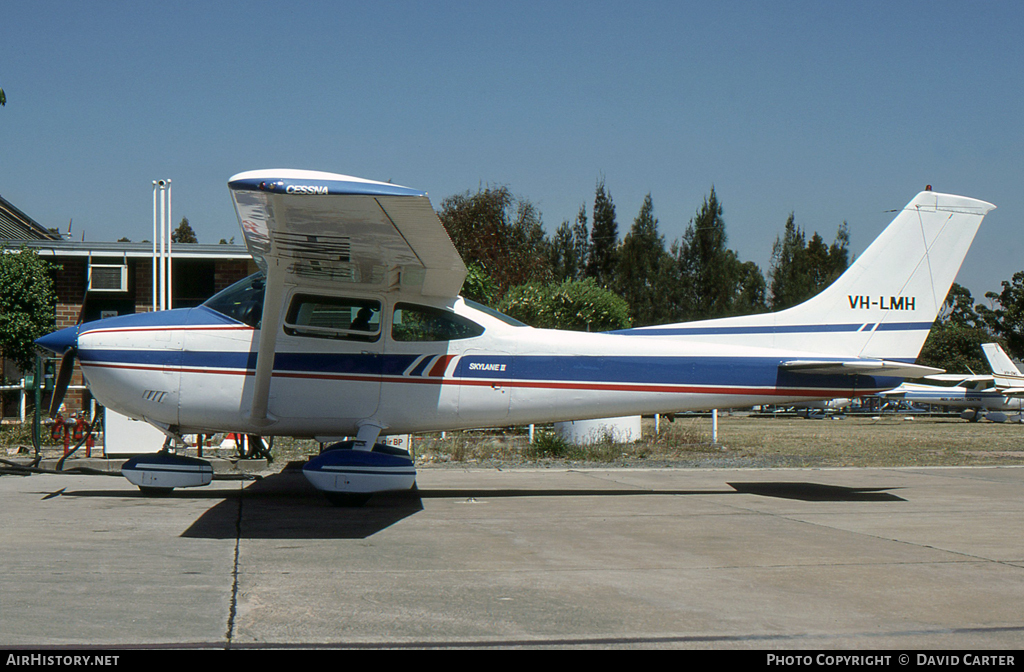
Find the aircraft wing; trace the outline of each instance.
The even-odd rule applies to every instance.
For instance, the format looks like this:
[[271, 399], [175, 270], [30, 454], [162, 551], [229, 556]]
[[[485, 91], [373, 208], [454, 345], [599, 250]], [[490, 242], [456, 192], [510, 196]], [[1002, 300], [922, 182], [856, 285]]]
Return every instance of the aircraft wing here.
[[266, 286], [253, 390], [251, 420], [262, 425], [274, 423], [267, 412], [277, 333], [286, 286], [346, 288], [349, 292], [397, 292], [436, 297], [456, 297], [465, 278], [466, 268], [424, 192], [397, 185], [324, 172], [282, 169], [244, 172], [230, 178], [229, 187], [247, 248], [260, 268], [266, 273]]
[[439, 297], [456, 297], [465, 277], [466, 267], [440, 222], [425, 193], [401, 186], [330, 173], [294, 170], [262, 170], [238, 174], [230, 179], [229, 186], [247, 247], [262, 270], [278, 265], [289, 283], [304, 285], [340, 285], [377, 292], [399, 290]]
[[845, 375], [870, 375], [909, 378], [919, 378], [927, 375], [940, 373], [944, 370], [919, 365], [887, 360], [793, 360], [780, 363], [780, 368], [789, 371], [799, 373]]

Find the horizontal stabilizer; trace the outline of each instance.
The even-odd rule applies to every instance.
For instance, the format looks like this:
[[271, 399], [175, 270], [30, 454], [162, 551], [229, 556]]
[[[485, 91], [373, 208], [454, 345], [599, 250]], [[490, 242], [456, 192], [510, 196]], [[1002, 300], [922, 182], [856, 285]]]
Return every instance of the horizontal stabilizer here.
[[1017, 390], [1024, 389], [1024, 376], [1014, 375], [995, 375], [993, 378], [995, 387], [1001, 392], [1005, 394], [1011, 394], [1010, 390]]
[[883, 360], [848, 360], [844, 361], [828, 360], [793, 360], [780, 363], [780, 368], [797, 373], [843, 375], [873, 375], [910, 378], [919, 378], [928, 375], [943, 373], [943, 370], [914, 364]]
[[995, 381], [993, 375], [980, 375], [958, 374], [943, 373], [939, 374], [925, 376], [928, 380], [932, 380], [942, 382], [952, 382], [960, 384], [967, 383], [986, 383], [990, 385]]

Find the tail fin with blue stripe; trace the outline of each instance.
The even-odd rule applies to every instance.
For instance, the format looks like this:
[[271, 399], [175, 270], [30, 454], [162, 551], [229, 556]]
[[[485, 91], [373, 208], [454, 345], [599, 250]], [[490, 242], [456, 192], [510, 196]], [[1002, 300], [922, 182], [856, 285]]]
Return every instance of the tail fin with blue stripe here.
[[996, 206], [984, 201], [926, 190], [917, 195], [876, 239], [833, 284], [806, 302], [779, 312], [629, 330], [634, 334], [660, 335], [686, 339], [791, 350], [841, 357], [861, 357], [914, 362], [957, 274], [984, 216]]

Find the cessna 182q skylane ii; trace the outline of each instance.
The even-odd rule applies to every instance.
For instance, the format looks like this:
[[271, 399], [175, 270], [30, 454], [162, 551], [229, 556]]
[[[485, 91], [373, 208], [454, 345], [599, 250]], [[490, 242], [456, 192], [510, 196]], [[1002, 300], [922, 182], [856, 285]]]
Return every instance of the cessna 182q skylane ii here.
[[[567, 332], [532, 328], [458, 296], [467, 270], [423, 191], [321, 171], [265, 170], [237, 174], [228, 184], [247, 247], [261, 270], [195, 308], [119, 316], [57, 331], [37, 343], [62, 355], [62, 369], [78, 358], [91, 393], [107, 408], [157, 426], [168, 435], [217, 432], [314, 437], [326, 441], [355, 436], [312, 458], [303, 469], [310, 482], [334, 501], [364, 500], [373, 492], [412, 488], [416, 476], [411, 458], [377, 444], [381, 435], [782, 403], [856, 396], [892, 389], [902, 377], [919, 377], [939, 370], [913, 364], [985, 214], [995, 206], [982, 201], [927, 190], [918, 194], [834, 284], [806, 303], [780, 312], [600, 333]], [[123, 473], [141, 488], [165, 489], [210, 483], [210, 464], [167, 450], [158, 456], [140, 456], [126, 462]]]

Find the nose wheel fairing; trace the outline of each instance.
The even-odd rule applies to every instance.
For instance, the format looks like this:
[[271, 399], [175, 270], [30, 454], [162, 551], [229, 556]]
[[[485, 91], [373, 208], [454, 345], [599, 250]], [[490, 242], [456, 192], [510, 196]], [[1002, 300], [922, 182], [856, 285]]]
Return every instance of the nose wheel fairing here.
[[126, 461], [122, 466], [122, 473], [128, 481], [146, 491], [161, 491], [166, 492], [176, 488], [205, 486], [211, 483], [213, 475], [213, 466], [208, 462], [201, 459], [164, 453], [138, 455]]

